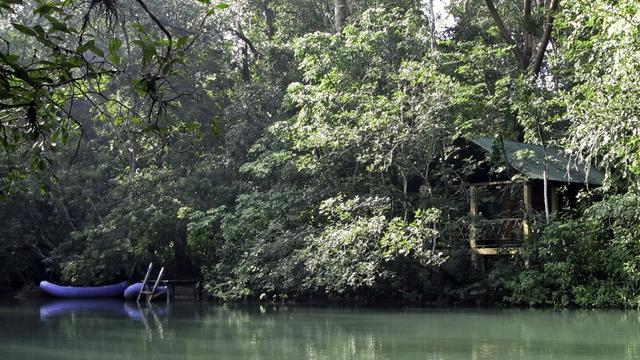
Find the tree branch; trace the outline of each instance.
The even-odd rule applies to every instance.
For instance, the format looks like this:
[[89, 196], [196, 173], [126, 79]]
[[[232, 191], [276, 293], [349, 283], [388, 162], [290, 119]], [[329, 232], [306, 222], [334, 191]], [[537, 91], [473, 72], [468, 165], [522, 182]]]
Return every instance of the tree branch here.
[[169, 41], [169, 44], [167, 48], [167, 59], [170, 56], [172, 48], [172, 43], [173, 43], [171, 34], [162, 23], [148, 8], [144, 2], [144, 1], [140, 0], [136, 0], [136, 1], [143, 9], [147, 14], [156, 24], [160, 29], [167, 37]]
[[[503, 38], [511, 47], [511, 49], [516, 59], [522, 68], [524, 62], [524, 55], [507, 29], [494, 4], [492, 0], [485, 0], [487, 7]], [[525, 70], [526, 68], [521, 69]]]
[[557, 11], [559, 4], [559, 0], [551, 0], [548, 7], [544, 30], [543, 34], [538, 44], [531, 72], [534, 78], [538, 77], [542, 67], [542, 65], [548, 44], [550, 40], [552, 31], [552, 27], [554, 19], [553, 14]]
[[255, 47], [251, 40], [246, 37], [241, 30], [230, 29], [230, 31], [246, 44], [251, 50], [254, 55], [258, 57], [261, 55], [260, 53]]
[[526, 63], [521, 64], [523, 68], [527, 68], [530, 64], [530, 60], [532, 55], [532, 51], [534, 40], [534, 34], [532, 30], [532, 0], [524, 0], [524, 5], [523, 14], [525, 30], [524, 39], [522, 50], [523, 54], [523, 59]]

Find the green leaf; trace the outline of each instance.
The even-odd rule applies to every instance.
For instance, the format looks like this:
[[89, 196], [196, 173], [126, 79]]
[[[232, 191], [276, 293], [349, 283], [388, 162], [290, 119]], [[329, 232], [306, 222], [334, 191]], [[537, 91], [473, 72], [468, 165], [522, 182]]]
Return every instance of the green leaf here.
[[91, 50], [94, 54], [98, 56], [103, 57], [105, 56], [104, 52], [99, 48], [96, 46], [95, 46], [91, 48]]
[[225, 9], [229, 7], [229, 5], [225, 3], [218, 3], [207, 12], [207, 16], [212, 15], [216, 10], [220, 10]]
[[19, 31], [27, 35], [36, 37], [37, 36], [37, 32], [30, 27], [20, 24], [16, 23], [12, 23], [12, 26]]
[[45, 164], [43, 160], [40, 156], [37, 156], [33, 158], [31, 162], [31, 167], [33, 170], [37, 170], [41, 171], [44, 170], [45, 166]]
[[45, 16], [52, 12], [55, 8], [55, 7], [51, 5], [53, 4], [47, 3], [44, 4], [38, 7], [34, 10], [34, 13], [43, 16]]
[[80, 46], [76, 49], [76, 52], [81, 53], [83, 53], [87, 51], [90, 51], [96, 55], [102, 57], [104, 57], [104, 53], [101, 49], [97, 47], [94, 41], [95, 40], [90, 40], [84, 44]]
[[90, 41], [78, 47], [76, 50], [77, 53], [83, 53], [89, 50], [91, 46], [89, 43], [93, 42], [93, 40]]
[[14, 54], [9, 54], [5, 56], [5, 61], [9, 64], [15, 64], [19, 60], [19, 56]]
[[152, 124], [142, 129], [142, 132], [147, 132], [160, 131], [161, 129], [158, 125], [154, 124]]
[[117, 54], [118, 49], [122, 46], [122, 42], [119, 38], [115, 38], [110, 41], [108, 48], [109, 50], [109, 54], [108, 58], [111, 63], [116, 66], [120, 65], [121, 61], [121, 57]]
[[44, 38], [46, 34], [45, 30], [39, 25], [36, 25], [32, 28], [35, 30], [39, 37]]
[[143, 57], [142, 60], [143, 65], [145, 65], [149, 63], [152, 59], [157, 54], [155, 45], [152, 41], [140, 39], [141, 40], [134, 40], [133, 43], [137, 45], [141, 48]]
[[189, 38], [186, 36], [183, 36], [179, 37], [176, 43], [176, 47], [180, 48], [186, 44]]
[[162, 68], [162, 73], [165, 75], [171, 72], [172, 68], [172, 64], [170, 63], [166, 63]]
[[110, 53], [108, 56], [108, 60], [115, 66], [119, 66], [121, 63], [121, 57], [116, 53]]
[[186, 122], [182, 124], [184, 130], [189, 131], [195, 131], [199, 129], [200, 127], [199, 123], [195, 122]]
[[63, 23], [51, 16], [46, 16], [47, 19], [51, 25], [52, 29], [65, 33], [70, 34], [74, 32], [70, 29], [69, 29], [67, 25]]
[[135, 23], [131, 25], [134, 29], [143, 34], [147, 34], [146, 33], [145, 29], [143, 25], [139, 23]]
[[111, 40], [108, 47], [109, 52], [113, 53], [114, 52], [118, 50], [121, 46], [123, 42], [119, 38], [115, 38]]

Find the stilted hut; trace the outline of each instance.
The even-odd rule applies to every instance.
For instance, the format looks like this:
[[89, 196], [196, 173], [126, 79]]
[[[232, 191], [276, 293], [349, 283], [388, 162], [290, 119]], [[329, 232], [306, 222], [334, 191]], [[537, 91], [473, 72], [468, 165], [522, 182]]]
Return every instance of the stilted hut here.
[[545, 159], [547, 163], [548, 175], [547, 197], [550, 213], [554, 214], [575, 205], [576, 197], [582, 189], [601, 186], [605, 176], [598, 170], [572, 160], [563, 150], [510, 141], [495, 142], [489, 138], [479, 138], [470, 141], [470, 149], [472, 157], [480, 160], [490, 159], [470, 176], [469, 205], [472, 222], [469, 231], [469, 246], [476, 255], [493, 255], [517, 252], [530, 229], [529, 221], [538, 213], [545, 214], [544, 185]]

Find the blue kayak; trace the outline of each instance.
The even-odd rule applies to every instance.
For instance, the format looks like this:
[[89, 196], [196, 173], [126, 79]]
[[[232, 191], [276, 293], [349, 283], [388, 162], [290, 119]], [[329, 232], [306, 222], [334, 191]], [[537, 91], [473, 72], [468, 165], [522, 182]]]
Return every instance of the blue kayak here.
[[[131, 285], [127, 287], [124, 291], [124, 295], [125, 299], [136, 299], [142, 287], [142, 282], [138, 282]], [[155, 296], [161, 295], [167, 291], [167, 286], [158, 286], [155, 291]]]
[[124, 291], [127, 287], [130, 284], [126, 281], [115, 284], [103, 286], [89, 287], [78, 287], [57, 285], [46, 281], [42, 281], [39, 286], [41, 290], [50, 295], [62, 298], [98, 298], [121, 297]]

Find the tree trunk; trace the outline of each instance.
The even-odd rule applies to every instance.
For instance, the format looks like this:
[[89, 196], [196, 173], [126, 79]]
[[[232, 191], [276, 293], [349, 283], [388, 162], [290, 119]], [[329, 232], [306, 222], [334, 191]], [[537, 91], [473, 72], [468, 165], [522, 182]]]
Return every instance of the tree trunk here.
[[273, 10], [269, 6], [269, 1], [261, 1], [258, 5], [263, 14], [266, 26], [266, 34], [269, 39], [273, 39], [272, 38], [275, 33], [275, 29], [274, 24], [275, 14]]
[[247, 83], [251, 81], [251, 75], [249, 67], [249, 60], [248, 47], [246, 44], [242, 49], [242, 65], [241, 72], [243, 80]]
[[430, 24], [431, 40], [430, 38], [431, 51], [434, 52], [435, 50], [435, 17], [434, 4], [434, 0], [429, 0], [428, 4], [429, 20]]
[[547, 152], [547, 148], [544, 135], [543, 137], [542, 127], [539, 119], [537, 119], [536, 124], [537, 129], [539, 138], [543, 148], [543, 167], [544, 165], [543, 174], [543, 194], [544, 198], [545, 218], [546, 222], [549, 223], [550, 219], [549, 201], [548, 194], [548, 189], [549, 167], [549, 160]]
[[532, 4], [532, 0], [524, 0], [524, 8], [523, 12], [524, 24], [525, 24], [524, 29], [523, 58], [523, 63], [522, 65], [523, 69], [527, 69], [529, 65], [532, 54], [533, 49], [533, 45], [535, 41], [535, 35], [533, 31]]
[[339, 34], [342, 30], [344, 26], [345, 21], [347, 12], [347, 7], [346, 0], [335, 0], [335, 20], [334, 18], [335, 26], [335, 32]]
[[128, 139], [123, 146], [123, 150], [127, 159], [129, 163], [130, 171], [130, 178], [133, 178], [137, 172], [138, 167], [137, 156], [137, 143], [134, 134], [130, 134]]

